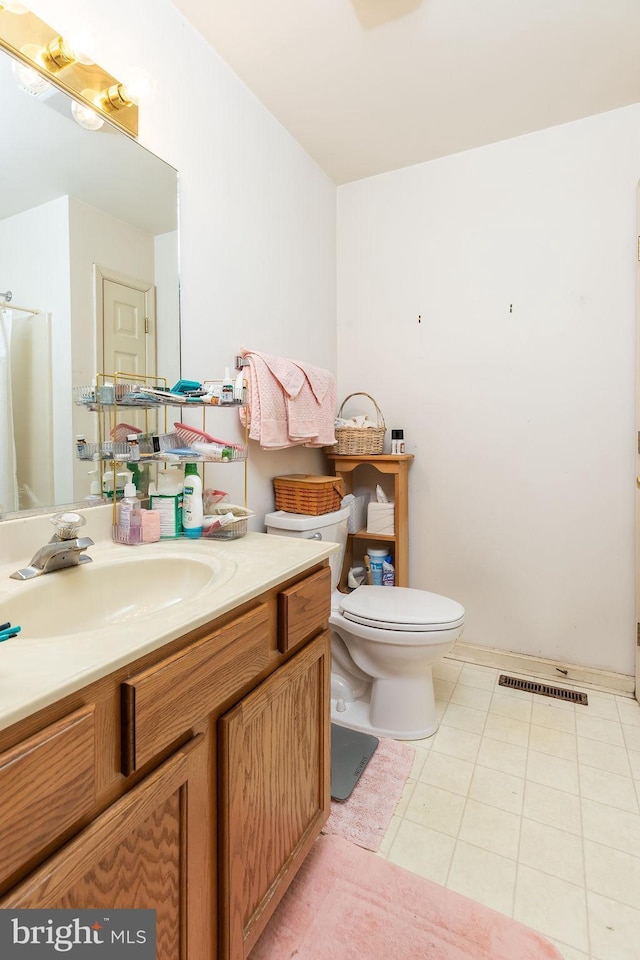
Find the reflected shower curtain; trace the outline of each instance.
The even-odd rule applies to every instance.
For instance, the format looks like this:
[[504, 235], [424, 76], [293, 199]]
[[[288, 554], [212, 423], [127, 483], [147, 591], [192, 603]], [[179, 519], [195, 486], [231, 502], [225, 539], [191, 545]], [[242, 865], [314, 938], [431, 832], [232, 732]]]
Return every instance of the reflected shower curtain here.
[[10, 348], [13, 311], [2, 308], [0, 312], [0, 514], [18, 509], [18, 489], [16, 469], [16, 459], [13, 420], [13, 406], [12, 397]]
[[18, 504], [17, 509], [23, 510], [37, 508], [55, 503], [53, 463], [53, 410], [51, 344], [51, 313], [19, 314], [14, 310], [11, 334], [11, 381]]

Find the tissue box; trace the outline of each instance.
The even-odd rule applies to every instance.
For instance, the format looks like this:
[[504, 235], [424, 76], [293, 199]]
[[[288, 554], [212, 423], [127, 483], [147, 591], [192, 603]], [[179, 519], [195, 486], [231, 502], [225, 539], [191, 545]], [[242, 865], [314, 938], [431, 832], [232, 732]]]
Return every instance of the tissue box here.
[[350, 509], [350, 513], [348, 521], [348, 534], [354, 534], [360, 531], [365, 527], [367, 520], [367, 509], [371, 495], [368, 493], [363, 495], [353, 497], [349, 504]]
[[368, 504], [367, 513], [367, 533], [381, 534], [390, 535], [394, 534], [394, 503], [380, 503], [375, 501]]

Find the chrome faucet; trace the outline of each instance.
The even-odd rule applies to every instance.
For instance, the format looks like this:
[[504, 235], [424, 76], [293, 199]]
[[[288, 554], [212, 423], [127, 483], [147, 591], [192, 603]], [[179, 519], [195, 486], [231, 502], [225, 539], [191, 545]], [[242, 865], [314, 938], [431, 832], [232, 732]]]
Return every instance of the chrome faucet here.
[[78, 537], [78, 529], [87, 522], [82, 515], [74, 513], [61, 513], [51, 518], [51, 522], [56, 526], [56, 532], [48, 543], [37, 550], [28, 566], [16, 571], [10, 575], [12, 579], [24, 580], [65, 568], [91, 562], [92, 558], [83, 552], [95, 543], [90, 537]]

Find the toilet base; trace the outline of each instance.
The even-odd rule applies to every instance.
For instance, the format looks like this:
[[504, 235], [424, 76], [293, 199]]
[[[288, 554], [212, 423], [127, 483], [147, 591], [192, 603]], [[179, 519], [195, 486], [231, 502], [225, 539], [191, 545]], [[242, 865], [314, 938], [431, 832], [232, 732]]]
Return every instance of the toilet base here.
[[381, 679], [375, 680], [364, 695], [355, 699], [342, 699], [331, 696], [331, 720], [344, 727], [379, 736], [402, 740], [418, 740], [432, 736], [441, 724], [436, 710], [431, 673], [430, 669], [427, 675], [400, 683], [397, 678], [392, 681]]

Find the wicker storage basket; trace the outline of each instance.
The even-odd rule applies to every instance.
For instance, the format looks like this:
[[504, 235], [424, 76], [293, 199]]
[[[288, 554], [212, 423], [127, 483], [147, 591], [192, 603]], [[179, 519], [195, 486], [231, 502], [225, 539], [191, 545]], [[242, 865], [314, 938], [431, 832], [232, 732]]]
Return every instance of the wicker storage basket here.
[[344, 405], [352, 398], [358, 396], [365, 396], [372, 402], [376, 412], [377, 421], [377, 427], [335, 427], [336, 445], [325, 448], [327, 453], [342, 455], [356, 456], [360, 455], [365, 456], [382, 454], [386, 429], [384, 418], [375, 400], [367, 393], [360, 392], [348, 395], [339, 408], [337, 416], [341, 418]]
[[326, 476], [320, 476], [304, 474], [295, 474], [273, 478], [276, 510], [315, 516], [332, 512], [340, 509], [344, 487], [342, 478]]

